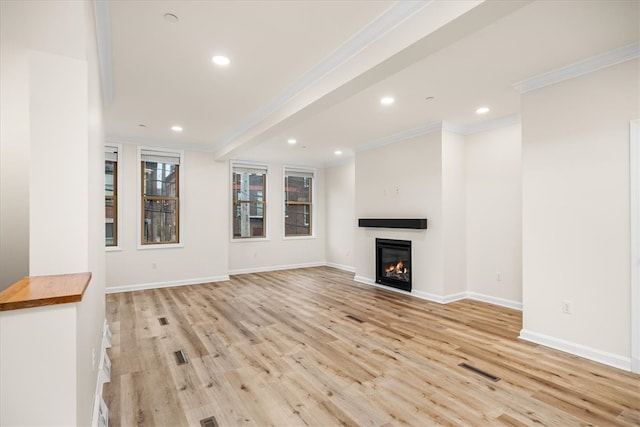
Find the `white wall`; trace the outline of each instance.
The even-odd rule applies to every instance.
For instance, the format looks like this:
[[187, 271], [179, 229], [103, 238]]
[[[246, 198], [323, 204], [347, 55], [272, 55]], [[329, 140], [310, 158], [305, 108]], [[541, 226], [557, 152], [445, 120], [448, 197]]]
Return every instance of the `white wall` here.
[[103, 247], [105, 230], [104, 221], [104, 126], [102, 112], [102, 97], [97, 55], [96, 35], [93, 6], [93, 2], [85, 2], [85, 20], [88, 85], [86, 145], [88, 149], [87, 157], [88, 227], [86, 249], [88, 256], [88, 271], [92, 271], [92, 280], [84, 295], [82, 303], [77, 305], [76, 336], [77, 347], [76, 351], [77, 381], [77, 416], [78, 424], [88, 424], [92, 418], [93, 403], [102, 345], [102, 334], [105, 316], [105, 289], [106, 261]]
[[412, 284], [414, 291], [429, 295], [443, 296], [443, 262], [442, 239], [443, 232], [442, 213], [442, 148], [440, 131], [412, 139], [356, 153], [356, 166], [355, 209], [357, 218], [428, 218], [428, 230], [412, 230], [373, 228], [357, 228], [355, 236], [355, 256], [356, 278], [362, 281], [375, 282], [375, 237], [412, 241]]
[[122, 180], [119, 184], [119, 200], [122, 215], [118, 222], [119, 232], [119, 250], [106, 252], [107, 264], [106, 280], [108, 291], [112, 292], [133, 288], [224, 280], [228, 278], [228, 252], [229, 178], [227, 164], [214, 162], [212, 153], [185, 151], [183, 162], [180, 167], [182, 190], [180, 201], [180, 215], [181, 219], [180, 242], [184, 247], [138, 249], [139, 239], [137, 224], [137, 211], [140, 207], [137, 185], [139, 170], [136, 145], [123, 144], [118, 163], [122, 173]]
[[465, 140], [463, 136], [445, 131], [442, 135], [442, 202], [443, 246], [443, 295], [455, 295], [467, 290], [466, 249], [466, 218], [465, 159]]
[[[440, 302], [446, 302], [466, 296], [515, 308], [521, 307], [521, 198], [520, 125], [464, 136], [447, 131], [438, 131], [409, 140], [357, 153], [356, 160], [356, 218], [369, 217], [428, 217], [427, 233], [404, 230], [372, 229], [357, 229], [355, 243], [356, 280], [371, 283], [374, 279], [375, 252], [374, 245], [375, 237], [382, 237], [413, 240], [413, 294]], [[386, 167], [389, 158], [403, 159], [403, 165], [395, 169]], [[501, 281], [496, 282], [496, 273], [500, 273]]]
[[[0, 39], [0, 210], [0, 291], [29, 274], [29, 93], [28, 51], [9, 43], [3, 32]], [[2, 30], [4, 30], [4, 20], [2, 20]], [[3, 9], [2, 16], [6, 14]]]
[[498, 298], [515, 307], [522, 304], [522, 209], [521, 126], [519, 124], [466, 136], [465, 152], [467, 229], [467, 281], [468, 291], [479, 297]]
[[[86, 271], [88, 267], [88, 176], [87, 111], [88, 87], [86, 62], [53, 54], [33, 52], [30, 57], [30, 180], [29, 195], [30, 231], [30, 275], [54, 274]], [[52, 257], [52, 250], [61, 255]]]
[[[236, 274], [257, 271], [273, 270], [298, 267], [324, 265], [326, 261], [325, 250], [325, 182], [323, 169], [317, 169], [314, 181], [314, 209], [313, 213], [314, 237], [284, 238], [284, 188], [283, 165], [275, 164], [269, 164], [267, 182], [267, 238], [255, 240], [232, 240], [230, 231], [231, 224], [228, 216], [224, 223], [227, 241], [231, 240], [229, 245], [229, 274]], [[228, 184], [225, 188], [225, 200], [230, 204], [231, 191]]]
[[354, 246], [354, 236], [358, 222], [355, 213], [355, 160], [348, 163], [325, 169], [326, 195], [326, 259], [328, 264], [351, 271], [355, 271], [353, 250]]
[[[629, 121], [640, 116], [638, 96], [639, 74], [638, 59], [524, 94], [522, 99], [523, 237], [523, 336], [573, 351], [587, 353], [593, 358], [628, 369], [630, 362], [630, 290]], [[571, 301], [573, 314], [562, 314], [562, 301]]]
[[[12, 427], [17, 426], [63, 426], [90, 425], [90, 417], [84, 417], [81, 422], [77, 417], [80, 398], [77, 394], [77, 383], [79, 371], [75, 369], [77, 341], [76, 333], [77, 311], [77, 304], [61, 304], [57, 305], [0, 312], [0, 366], [1, 370], [0, 385], [0, 426]], [[87, 397], [92, 401], [95, 386], [95, 382]], [[92, 410], [90, 401], [88, 408], [84, 408], [84, 412]]]
[[[104, 256], [96, 241], [103, 232], [103, 164], [101, 108], [95, 52], [95, 34], [92, 23], [93, 17], [89, 2], [1, 2], [2, 56], [2, 201], [2, 266], [13, 261], [4, 249], [6, 243], [15, 243], [20, 261], [18, 271], [28, 266], [28, 275], [54, 274], [92, 271], [93, 277], [81, 303], [2, 312], [2, 333], [0, 387], [1, 400], [0, 423], [4, 425], [86, 425], [90, 423], [97, 380], [97, 361], [92, 356], [95, 351], [99, 356], [104, 316]], [[15, 226], [11, 233], [3, 234], [7, 227]], [[25, 264], [24, 252], [27, 247], [29, 258]], [[4, 204], [16, 191], [22, 192]], [[22, 221], [12, 222], [20, 216]]]

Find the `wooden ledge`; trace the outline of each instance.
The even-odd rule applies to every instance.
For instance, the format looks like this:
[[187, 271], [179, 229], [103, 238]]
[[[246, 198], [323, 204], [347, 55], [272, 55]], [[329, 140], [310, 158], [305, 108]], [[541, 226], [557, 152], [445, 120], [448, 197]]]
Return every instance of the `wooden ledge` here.
[[0, 293], [0, 311], [5, 311], [18, 309], [77, 302], [81, 301], [84, 293], [88, 285], [91, 278], [91, 272], [82, 273], [25, 277]]

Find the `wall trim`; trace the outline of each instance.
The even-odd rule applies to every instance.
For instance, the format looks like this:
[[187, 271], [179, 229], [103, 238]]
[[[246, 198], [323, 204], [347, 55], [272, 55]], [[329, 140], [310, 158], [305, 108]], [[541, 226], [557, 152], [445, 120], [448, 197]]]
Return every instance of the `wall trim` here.
[[521, 118], [520, 114], [512, 114], [466, 126], [443, 121], [430, 123], [424, 126], [405, 130], [366, 143], [355, 148], [356, 153], [369, 150], [391, 144], [414, 138], [432, 133], [444, 131], [466, 136], [482, 132], [489, 131], [521, 123]]
[[348, 266], [340, 264], [329, 262], [328, 261], [325, 265], [328, 267], [339, 269], [347, 272], [354, 273], [355, 273], [355, 267], [351, 266]]
[[514, 125], [521, 124], [521, 118], [520, 114], [511, 114], [508, 115], [489, 120], [484, 121], [461, 128], [462, 132], [461, 134], [466, 136], [474, 134], [498, 129]]
[[420, 127], [404, 130], [394, 134], [378, 139], [372, 141], [356, 147], [354, 151], [357, 152], [365, 151], [406, 140], [435, 132], [439, 132], [443, 130], [443, 122], [434, 122]]
[[203, 284], [212, 282], [229, 281], [229, 275], [221, 275], [219, 276], [214, 276], [201, 278], [185, 279], [172, 281], [156, 282], [108, 287], [104, 290], [106, 294], [144, 290], [191, 285]]
[[466, 298], [466, 292], [461, 292], [442, 296], [421, 291], [415, 290], [409, 295], [413, 295], [418, 298], [429, 301], [434, 302], [441, 304], [446, 304], [462, 300]]
[[303, 75], [276, 97], [268, 102], [217, 142], [211, 146], [215, 147], [224, 147], [248, 132], [271, 115], [283, 107], [291, 100], [323, 78], [336, 70], [390, 30], [423, 8], [431, 4], [433, 0], [413, 2], [395, 2], [379, 16], [356, 33], [329, 55], [303, 74]]
[[441, 304], [445, 304], [466, 299], [475, 300], [500, 306], [521, 311], [522, 311], [522, 303], [497, 297], [495, 297], [467, 291], [460, 292], [443, 296], [438, 295], [418, 290], [414, 290], [409, 292], [377, 284], [371, 279], [361, 276], [355, 276], [353, 280], [360, 283], [399, 293], [421, 299]]
[[[109, 287], [105, 289], [106, 294], [182, 286], [224, 281], [229, 281], [231, 276], [245, 274], [268, 272], [305, 268], [320, 267], [324, 266], [334, 268], [351, 273], [355, 273], [355, 267], [328, 262], [310, 262], [296, 264], [249, 268], [232, 270], [226, 275], [161, 282], [156, 282]], [[468, 291], [442, 296], [418, 290], [409, 292], [382, 285], [377, 284], [371, 279], [362, 276], [354, 275], [353, 281], [398, 293], [441, 304], [445, 304], [466, 299], [471, 299], [521, 311], [523, 303], [515, 301]]]
[[600, 363], [616, 368], [628, 371], [631, 371], [631, 358], [625, 357], [586, 346], [543, 334], [528, 330], [522, 329], [519, 338], [540, 345], [558, 350]]
[[513, 84], [513, 87], [520, 93], [525, 93], [567, 80], [574, 78], [640, 57], [640, 43], [637, 42], [632, 44], [615, 49], [574, 63], [530, 78]]
[[309, 263], [304, 263], [284, 265], [270, 266], [250, 268], [230, 270], [229, 273], [230, 276], [235, 275], [255, 273], [268, 272], [294, 269], [326, 266], [328, 264], [325, 262], [307, 262]]
[[509, 308], [520, 311], [523, 309], [522, 302], [515, 301], [483, 294], [478, 293], [470, 291], [466, 291], [466, 297], [469, 299], [480, 301], [504, 307]]

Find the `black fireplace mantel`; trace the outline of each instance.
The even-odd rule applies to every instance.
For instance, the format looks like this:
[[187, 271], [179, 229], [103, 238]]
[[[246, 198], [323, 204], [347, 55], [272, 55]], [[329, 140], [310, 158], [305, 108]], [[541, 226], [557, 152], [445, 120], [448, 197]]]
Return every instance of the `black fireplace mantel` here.
[[360, 218], [358, 223], [359, 227], [384, 228], [407, 229], [427, 229], [427, 218], [421, 218], [414, 219], [400, 218], [373, 219]]

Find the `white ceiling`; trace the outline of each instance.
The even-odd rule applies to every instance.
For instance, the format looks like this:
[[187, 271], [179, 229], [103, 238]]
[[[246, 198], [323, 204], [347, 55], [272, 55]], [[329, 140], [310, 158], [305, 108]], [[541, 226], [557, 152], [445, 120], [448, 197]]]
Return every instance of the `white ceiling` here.
[[[461, 129], [470, 129], [484, 122], [517, 116], [520, 110], [520, 93], [513, 87], [515, 83], [639, 41], [639, 1], [513, 1], [480, 2], [302, 1], [111, 1], [109, 7], [113, 99], [105, 108], [107, 135], [110, 140], [168, 147], [214, 151], [218, 160], [229, 158], [321, 166], [331, 165], [352, 155], [357, 150], [398, 133], [444, 121]], [[215, 53], [224, 53], [233, 61], [228, 68], [218, 68], [210, 62]], [[388, 94], [397, 101], [389, 107], [380, 106], [379, 99]], [[491, 107], [491, 113], [479, 117], [474, 110], [482, 104]], [[162, 17], [166, 13], [176, 14], [180, 21], [171, 24]], [[185, 129], [179, 134], [169, 130], [176, 123]], [[289, 137], [299, 140], [295, 146], [287, 144]], [[333, 152], [338, 149], [344, 152], [339, 159]]]

